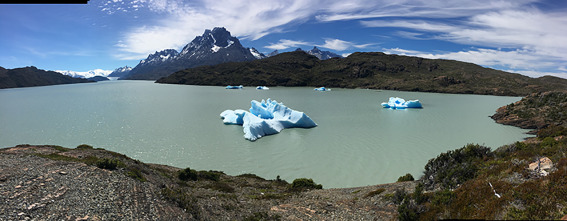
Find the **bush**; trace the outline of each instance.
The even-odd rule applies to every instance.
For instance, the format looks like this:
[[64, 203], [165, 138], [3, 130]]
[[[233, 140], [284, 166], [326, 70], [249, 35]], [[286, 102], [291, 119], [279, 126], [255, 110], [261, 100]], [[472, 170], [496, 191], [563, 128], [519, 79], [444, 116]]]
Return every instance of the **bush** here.
[[96, 166], [102, 169], [113, 170], [115, 170], [120, 163], [122, 163], [118, 160], [105, 158], [96, 162]]
[[184, 169], [179, 171], [178, 176], [179, 179], [183, 181], [195, 181], [199, 178], [198, 177], [197, 171], [193, 170], [188, 167]]
[[127, 177], [128, 176], [132, 178], [136, 179], [142, 182], [148, 181], [143, 176], [141, 172], [138, 168], [133, 168], [127, 173]]
[[291, 185], [291, 188], [296, 190], [303, 189], [322, 189], [322, 185], [320, 184], [316, 184], [312, 179], [302, 178], [298, 178], [293, 181]]
[[365, 197], [366, 197], [366, 198], [375, 196], [380, 194], [386, 190], [384, 188], [380, 188], [378, 189], [377, 189], [368, 193]]
[[213, 171], [200, 171], [197, 173], [197, 177], [203, 179], [214, 181], [219, 181], [220, 179], [221, 172]]
[[416, 185], [415, 190], [413, 194], [413, 198], [418, 205], [426, 202], [428, 197], [423, 194], [424, 187], [423, 183], [418, 183], [418, 185]]
[[85, 144], [80, 144], [82, 145], [77, 146], [76, 149], [93, 149], [93, 147], [89, 145]]
[[411, 203], [409, 197], [405, 197], [405, 198], [401, 204], [398, 208], [398, 215], [399, 213], [398, 219], [404, 221], [411, 221], [418, 220], [419, 216], [415, 209], [417, 209], [415, 205]]
[[407, 175], [401, 176], [399, 177], [397, 181], [398, 182], [413, 181], [415, 180], [413, 176], [409, 173], [405, 174]]
[[475, 177], [478, 170], [477, 163], [492, 155], [490, 148], [478, 145], [479, 144], [468, 144], [462, 148], [440, 154], [437, 158], [429, 160], [425, 167], [424, 177], [423, 178], [426, 189], [433, 189], [437, 186], [444, 188], [454, 188], [466, 181]]

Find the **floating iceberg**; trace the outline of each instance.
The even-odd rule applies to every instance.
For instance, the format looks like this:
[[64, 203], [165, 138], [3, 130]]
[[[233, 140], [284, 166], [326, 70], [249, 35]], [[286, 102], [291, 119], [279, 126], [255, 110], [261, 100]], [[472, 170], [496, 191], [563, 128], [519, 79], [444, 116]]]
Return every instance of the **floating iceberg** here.
[[250, 141], [254, 141], [264, 136], [278, 133], [285, 128], [292, 128], [296, 127], [305, 128], [311, 128], [318, 125], [308, 116], [305, 113], [293, 110], [284, 105], [268, 98], [267, 101], [263, 100], [259, 102], [255, 100], [251, 100], [251, 105], [250, 112], [241, 109], [233, 110], [225, 110], [220, 115], [223, 120], [224, 124], [230, 124], [243, 125], [244, 137]]
[[397, 109], [414, 108], [422, 108], [422, 105], [419, 100], [413, 100], [405, 101], [404, 99], [397, 97], [390, 97], [388, 102], [383, 102], [381, 105], [385, 108]]
[[321, 88], [316, 88], [313, 90], [318, 91], [330, 91], [332, 90], [324, 87], [319, 87]]
[[269, 88], [265, 86], [259, 86], [255, 89], [260, 90], [269, 90]]
[[228, 89], [241, 89], [244, 87], [241, 85], [237, 86], [233, 86], [229, 85], [225, 88]]

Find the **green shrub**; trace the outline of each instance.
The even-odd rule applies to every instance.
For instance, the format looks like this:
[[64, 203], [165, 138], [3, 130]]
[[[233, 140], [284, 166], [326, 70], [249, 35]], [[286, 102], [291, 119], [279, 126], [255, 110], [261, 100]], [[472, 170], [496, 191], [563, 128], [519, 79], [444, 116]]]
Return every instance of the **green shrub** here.
[[426, 189], [433, 189], [437, 186], [441, 186], [443, 188], [454, 188], [466, 181], [475, 177], [478, 170], [477, 166], [478, 162], [483, 160], [488, 157], [492, 156], [490, 148], [478, 145], [479, 144], [469, 144], [461, 148], [441, 154], [437, 157], [428, 161], [426, 165], [423, 179]]
[[183, 181], [195, 181], [198, 179], [198, 175], [197, 171], [193, 170], [188, 167], [188, 168], [183, 169], [178, 172], [178, 178]]
[[419, 216], [417, 212], [416, 213], [417, 208], [416, 207], [411, 201], [409, 197], [405, 197], [402, 201], [402, 202], [398, 207], [398, 219], [404, 221], [411, 221], [418, 220]]
[[418, 183], [418, 185], [416, 185], [415, 190], [413, 194], [413, 198], [418, 205], [426, 202], [428, 197], [423, 194], [424, 187], [423, 183]]
[[298, 178], [293, 181], [291, 185], [291, 188], [295, 190], [306, 189], [322, 189], [322, 185], [320, 184], [316, 184], [312, 179], [302, 178]]
[[265, 180], [265, 179], [254, 174], [246, 173], [247, 174], [243, 174], [236, 176], [239, 177], [252, 178], [260, 180]]
[[85, 144], [80, 144], [82, 145], [77, 146], [76, 149], [93, 149], [93, 147], [89, 145]]
[[540, 145], [542, 146], [540, 147], [551, 147], [555, 146], [558, 142], [552, 137], [545, 137], [542, 141]]
[[397, 205], [403, 202], [406, 197], [407, 194], [405, 190], [403, 189], [399, 189], [395, 191], [392, 197], [392, 202]]
[[101, 159], [96, 162], [96, 166], [102, 169], [113, 170], [115, 170], [120, 163], [122, 163], [118, 160], [105, 158], [103, 159]]
[[415, 180], [413, 176], [409, 173], [405, 174], [407, 175], [401, 176], [399, 177], [397, 181], [398, 182], [413, 181]]
[[365, 198], [376, 196], [374, 195], [379, 195], [381, 193], [385, 191], [385, 189], [384, 188], [380, 188], [378, 189], [377, 189], [368, 193], [365, 197], [367, 197]]
[[127, 173], [127, 177], [128, 176], [132, 178], [136, 179], [142, 182], [148, 181], [143, 176], [141, 172], [138, 168], [133, 168]]
[[204, 179], [214, 181], [219, 181], [220, 179], [220, 175], [223, 173], [216, 171], [199, 171], [197, 175], [199, 177], [197, 178]]
[[455, 194], [451, 191], [447, 189], [443, 189], [445, 190], [438, 191], [434, 193], [432, 200], [432, 204], [437, 205], [442, 205], [446, 206], [450, 205], [452, 201], [455, 197]]

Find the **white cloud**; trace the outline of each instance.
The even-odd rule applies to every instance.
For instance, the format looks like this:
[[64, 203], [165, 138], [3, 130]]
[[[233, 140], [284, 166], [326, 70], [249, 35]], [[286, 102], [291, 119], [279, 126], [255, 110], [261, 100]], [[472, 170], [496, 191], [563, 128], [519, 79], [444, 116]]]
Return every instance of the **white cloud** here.
[[207, 0], [187, 2], [179, 0], [137, 0], [137, 6], [141, 3], [153, 11], [164, 13], [164, 17], [157, 24], [140, 27], [127, 31], [120, 43], [122, 53], [118, 54], [118, 58], [128, 58], [137, 57], [142, 58], [155, 51], [170, 48], [178, 49], [189, 42], [196, 36], [200, 35], [204, 30], [214, 27], [225, 27], [230, 30], [232, 35], [237, 36], [242, 39], [258, 39], [270, 33], [284, 32], [283, 26], [293, 23], [301, 23], [310, 18], [313, 13], [312, 9], [317, 2], [297, 0], [283, 2], [279, 1], [247, 0], [229, 0], [207, 1]]
[[[413, 0], [314, 0], [310, 1], [298, 0], [277, 1], [273, 0], [220, 0], [216, 1], [202, 0], [189, 1], [179, 0], [118, 0], [114, 2], [109, 1], [101, 7], [109, 13], [114, 12], [117, 7], [132, 11], [144, 8], [161, 16], [154, 23], [124, 31], [123, 39], [116, 46], [121, 50], [116, 56], [123, 59], [141, 59], [158, 50], [169, 48], [178, 49], [208, 28], [224, 26], [239, 38], [255, 40], [269, 34], [288, 32], [296, 25], [314, 21], [327, 22], [346, 20], [360, 20], [360, 24], [368, 28], [403, 28], [409, 30], [398, 30], [394, 33], [403, 38], [426, 40], [433, 39], [467, 45], [474, 45], [483, 48], [504, 48], [504, 50], [479, 49], [475, 50], [426, 55], [455, 58], [484, 65], [502, 65], [506, 67], [518, 67], [527, 69], [544, 67], [548, 70], [564, 67], [567, 59], [567, 15], [563, 12], [552, 13], [539, 11], [536, 4], [542, 0], [451, 0], [431, 0], [427, 1]], [[325, 39], [325, 43], [317, 46], [339, 51], [355, 48], [369, 47], [338, 39]], [[309, 44], [306, 42], [283, 39], [264, 48], [283, 49]]]
[[302, 41], [297, 41], [285, 39], [282, 39], [277, 42], [279, 43], [273, 43], [264, 47], [274, 50], [281, 50], [289, 48], [296, 48], [301, 46], [302, 45], [309, 45], [310, 43]]
[[[559, 61], [556, 60], [552, 57], [545, 57], [534, 53], [534, 51], [527, 49], [519, 49], [507, 51], [488, 49], [474, 49], [466, 51], [438, 53], [431, 53], [414, 50], [409, 50], [397, 48], [392, 48], [390, 49], [383, 49], [385, 53], [392, 54], [396, 54], [421, 57], [432, 59], [444, 59], [455, 60], [473, 63], [487, 67], [500, 67], [497, 69], [506, 70], [511, 72], [524, 74], [533, 77], [537, 77], [547, 75], [552, 75], [564, 78], [567, 78], [567, 73], [556, 66]], [[551, 70], [549, 71], [535, 71], [537, 70]]]
[[338, 51], [342, 51], [346, 50], [350, 48], [359, 48], [359, 49], [368, 47], [369, 46], [373, 44], [366, 44], [358, 45], [351, 42], [346, 41], [338, 39], [325, 39], [325, 44], [321, 45], [317, 45], [317, 46], [334, 50]]
[[317, 20], [326, 21], [351, 20], [393, 17], [413, 17], [442, 18], [451, 18], [472, 16], [487, 11], [495, 11], [523, 7], [527, 4], [539, 1], [537, 0], [497, 1], [491, 0], [478, 0], [474, 1], [466, 0], [451, 0], [453, 1], [439, 0], [420, 1], [412, 0], [352, 0], [350, 1], [341, 1], [327, 2], [325, 10], [316, 16]]

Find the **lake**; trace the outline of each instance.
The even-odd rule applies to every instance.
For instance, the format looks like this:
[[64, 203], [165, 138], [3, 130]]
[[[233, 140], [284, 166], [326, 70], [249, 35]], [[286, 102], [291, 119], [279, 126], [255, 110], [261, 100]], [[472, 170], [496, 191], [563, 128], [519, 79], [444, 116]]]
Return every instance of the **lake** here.
[[[395, 182], [399, 176], [410, 173], [419, 178], [427, 161], [445, 151], [459, 148], [469, 143], [483, 144], [492, 148], [522, 140], [528, 136], [523, 129], [497, 124], [490, 118], [497, 108], [522, 99], [518, 97], [483, 96], [335, 88], [328, 92], [318, 92], [306, 87], [295, 88], [273, 87], [264, 91], [250, 87], [240, 90], [227, 90], [223, 87], [156, 84], [148, 81], [109, 81], [96, 83], [10, 89], [0, 90], [0, 147], [9, 147], [21, 144], [50, 144], [73, 148], [82, 143], [118, 152], [142, 161], [200, 170], [219, 170], [231, 175], [253, 173], [270, 180], [279, 175], [289, 182], [302, 177], [312, 178], [325, 188], [361, 186]], [[227, 109], [249, 109], [251, 100], [274, 99], [293, 109], [304, 112], [319, 125], [310, 129], [294, 128], [251, 142], [244, 139], [241, 125], [223, 125], [218, 114]], [[392, 96], [420, 100], [425, 108], [400, 110], [383, 109], [380, 104]]]

